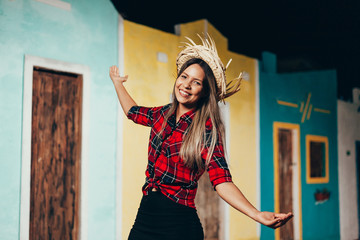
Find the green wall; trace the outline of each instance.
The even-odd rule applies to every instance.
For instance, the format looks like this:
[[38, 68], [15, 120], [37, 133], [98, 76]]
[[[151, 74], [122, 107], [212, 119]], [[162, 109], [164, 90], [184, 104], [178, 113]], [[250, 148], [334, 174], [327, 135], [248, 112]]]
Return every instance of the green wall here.
[[0, 180], [1, 184], [0, 193], [0, 239], [5, 240], [19, 239], [21, 167], [22, 125], [24, 69], [24, 56], [29, 55], [53, 59], [65, 62], [86, 65], [90, 70], [91, 79], [90, 88], [90, 114], [88, 176], [88, 239], [115, 239], [115, 172], [116, 124], [117, 102], [113, 87], [108, 75], [108, 67], [118, 63], [118, 15], [110, 0], [86, 0], [68, 1], [71, 5], [71, 11], [64, 10], [33, 0], [12, 1], [4, 0], [0, 3], [0, 133]]
[[[301, 200], [302, 233], [303, 239], [340, 239], [339, 224], [338, 168], [337, 141], [337, 93], [336, 74], [335, 70], [318, 71], [295, 73], [277, 74], [274, 68], [276, 59], [269, 55], [263, 55], [263, 69], [268, 69], [260, 72], [260, 141], [261, 163], [261, 210], [274, 211], [274, 161], [273, 122], [280, 122], [298, 124], [300, 129], [301, 181]], [[306, 141], [305, 139], [307, 134], [324, 136], [328, 137], [329, 147], [329, 183], [307, 183], [306, 172]], [[319, 189], [321, 190], [325, 188], [331, 192], [329, 200], [320, 204], [315, 203], [314, 193]], [[309, 103], [313, 105], [309, 119], [305, 118], [302, 122], [303, 113], [300, 110], [301, 102], [306, 103], [309, 92], [311, 96]], [[261, 231], [261, 239], [274, 239], [274, 230], [262, 226]], [[298, 108], [279, 104], [278, 100], [285, 101], [291, 103], [298, 104]], [[325, 109], [330, 112], [326, 113], [314, 111], [315, 108]], [[264, 66], [270, 62], [270, 67]]]

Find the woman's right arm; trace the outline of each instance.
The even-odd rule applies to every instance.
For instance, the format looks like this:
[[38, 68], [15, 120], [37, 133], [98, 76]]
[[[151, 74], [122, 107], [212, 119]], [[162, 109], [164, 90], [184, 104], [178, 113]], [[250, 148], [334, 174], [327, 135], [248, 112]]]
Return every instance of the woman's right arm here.
[[110, 77], [114, 85], [120, 104], [126, 116], [132, 106], [137, 106], [136, 102], [134, 101], [125, 88], [123, 84], [128, 78], [127, 74], [123, 77], [120, 77], [119, 72], [119, 70], [117, 66], [111, 66], [109, 72]]

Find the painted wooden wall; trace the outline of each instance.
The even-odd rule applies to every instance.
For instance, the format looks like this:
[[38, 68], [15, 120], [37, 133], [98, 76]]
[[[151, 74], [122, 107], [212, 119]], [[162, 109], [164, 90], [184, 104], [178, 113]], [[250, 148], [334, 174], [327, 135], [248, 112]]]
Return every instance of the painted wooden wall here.
[[[294, 174], [294, 192], [286, 193], [293, 198], [295, 209], [293, 222], [296, 239], [339, 239], [340, 235], [339, 228], [339, 206], [337, 136], [337, 98], [336, 71], [332, 70], [276, 74], [276, 55], [269, 53], [263, 53], [262, 66], [260, 73], [260, 120], [261, 184], [261, 209], [273, 211], [279, 209], [279, 190], [281, 186], [278, 182], [279, 174], [277, 162], [278, 156], [277, 151], [278, 147], [276, 130], [281, 128], [294, 129], [293, 146], [296, 152], [294, 156], [294, 162], [290, 167]], [[328, 142], [328, 178], [320, 182], [312, 181], [308, 176], [309, 166], [306, 141], [310, 136], [318, 136], [326, 138]], [[269, 228], [261, 227], [261, 239], [279, 239], [279, 229], [275, 232]], [[331, 194], [329, 200], [322, 202], [317, 202], [314, 195], [317, 190], [323, 191], [326, 188]]]
[[339, 144], [338, 146], [339, 168], [339, 190], [340, 212], [340, 225], [341, 239], [354, 239], [358, 238], [359, 230], [359, 173], [360, 166], [358, 161], [360, 160], [360, 153], [359, 149], [360, 145], [360, 88], [353, 88], [353, 102], [345, 102], [341, 100], [338, 100], [338, 140]]
[[[7, 240], [19, 239], [20, 231], [21, 186], [22, 158], [25, 154], [22, 150], [24, 125], [23, 120], [24, 81], [26, 56], [32, 56], [64, 63], [63, 67], [67, 69], [70, 65], [77, 64], [87, 69], [89, 74], [86, 78], [88, 105], [87, 125], [83, 126], [83, 130], [89, 133], [88, 137], [83, 141], [88, 141], [88, 148], [83, 150], [89, 158], [82, 174], [88, 176], [88, 182], [82, 182], [82, 191], [86, 192], [86, 200], [82, 203], [86, 208], [86, 218], [82, 223], [83, 228], [87, 227], [83, 235], [87, 239], [115, 239], [115, 193], [116, 137], [117, 101], [111, 81], [108, 76], [108, 67], [118, 63], [118, 14], [111, 2], [107, 0], [101, 1], [92, 0], [88, 1], [58, 1], [62, 7], [57, 7], [34, 0], [12, 1], [0, 1], [0, 110], [0, 180], [3, 184], [0, 190], [0, 239]], [[25, 125], [30, 125], [29, 120]]]
[[[176, 67], [175, 63], [176, 57], [181, 50], [182, 42], [186, 41], [185, 36], [191, 37], [194, 41], [200, 42], [196, 34], [209, 33], [214, 39], [223, 62], [226, 64], [231, 57], [233, 59], [226, 76], [230, 79], [237, 77], [241, 71], [247, 71], [247, 78], [242, 84], [242, 90], [237, 94], [229, 98], [227, 102], [229, 106], [230, 115], [229, 120], [229, 126], [230, 130], [228, 147], [230, 168], [234, 181], [254, 205], [258, 205], [258, 157], [256, 132], [257, 128], [256, 90], [258, 77], [257, 60], [228, 50], [228, 42], [226, 37], [206, 20], [197, 21], [178, 25], [176, 34], [165, 32], [128, 21], [124, 21], [124, 72], [130, 76], [126, 84], [130, 92], [139, 105], [154, 106], [168, 104], [176, 76]], [[141, 197], [141, 187], [144, 183], [144, 174], [147, 162], [147, 150], [149, 129], [124, 120], [123, 129], [122, 182], [124, 183], [122, 189], [122, 207], [123, 211], [122, 222], [122, 237], [126, 238], [132, 226]], [[227, 208], [224, 213], [226, 220], [224, 233], [228, 239], [258, 239], [257, 226], [255, 222], [232, 209]], [[158, 58], [159, 54], [167, 57], [165, 62]]]

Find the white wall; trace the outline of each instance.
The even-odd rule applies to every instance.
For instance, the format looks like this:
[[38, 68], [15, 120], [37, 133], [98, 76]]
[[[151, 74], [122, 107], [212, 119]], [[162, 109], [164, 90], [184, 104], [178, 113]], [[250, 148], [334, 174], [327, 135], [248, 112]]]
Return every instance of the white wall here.
[[340, 219], [340, 225], [341, 239], [347, 240], [352, 239], [358, 239], [359, 226], [358, 221], [358, 207], [357, 203], [358, 195], [357, 189], [356, 162], [356, 155], [355, 142], [360, 140], [360, 112], [357, 111], [360, 106], [359, 99], [359, 89], [354, 89], [353, 93], [354, 95], [354, 99], [353, 103], [338, 100], [338, 140], [339, 182]]

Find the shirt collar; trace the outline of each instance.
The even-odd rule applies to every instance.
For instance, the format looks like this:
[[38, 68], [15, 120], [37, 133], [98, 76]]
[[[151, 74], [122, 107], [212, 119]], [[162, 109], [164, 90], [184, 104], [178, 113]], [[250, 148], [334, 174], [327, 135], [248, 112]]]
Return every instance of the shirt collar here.
[[176, 127], [177, 128], [180, 130], [185, 131], [192, 122], [193, 119], [197, 110], [198, 109], [193, 109], [183, 114], [180, 118], [178, 123], [176, 123], [176, 111], [169, 117], [168, 122], [169, 126], [172, 128]]

